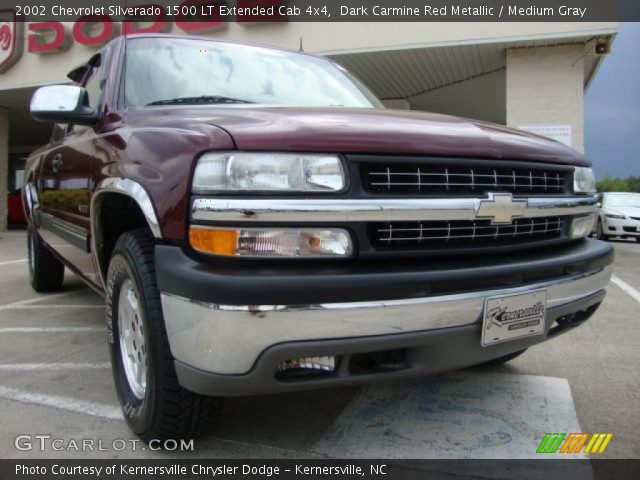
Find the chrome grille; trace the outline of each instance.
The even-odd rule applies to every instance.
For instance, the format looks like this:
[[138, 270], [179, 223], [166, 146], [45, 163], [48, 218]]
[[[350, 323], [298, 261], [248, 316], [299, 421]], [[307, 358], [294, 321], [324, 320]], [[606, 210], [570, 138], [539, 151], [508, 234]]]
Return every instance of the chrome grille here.
[[565, 191], [565, 186], [569, 185], [570, 171], [552, 168], [528, 168], [515, 165], [508, 166], [422, 164], [418, 165], [400, 164], [371, 163], [362, 165], [362, 176], [365, 188], [372, 193], [411, 193], [420, 192], [438, 194], [500, 192], [510, 192], [516, 194], [529, 194], [560, 193]]
[[515, 220], [510, 224], [492, 225], [490, 220], [407, 222], [378, 223], [370, 230], [372, 234], [372, 242], [375, 246], [383, 248], [412, 248], [435, 247], [443, 249], [454, 247], [470, 247], [505, 244], [527, 243], [559, 238], [563, 236], [565, 220], [559, 217], [543, 217], [539, 218], [520, 218]]

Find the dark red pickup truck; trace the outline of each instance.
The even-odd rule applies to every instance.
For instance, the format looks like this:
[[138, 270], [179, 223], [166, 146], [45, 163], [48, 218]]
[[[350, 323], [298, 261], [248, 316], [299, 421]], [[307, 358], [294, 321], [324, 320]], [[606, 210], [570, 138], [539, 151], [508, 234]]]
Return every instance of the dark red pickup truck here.
[[196, 38], [149, 35], [118, 38], [69, 75], [74, 84], [43, 87], [35, 93], [30, 106], [35, 118], [55, 123], [51, 143], [30, 155], [23, 198], [29, 221], [29, 265], [32, 285], [38, 292], [61, 288], [65, 266], [106, 297], [106, 324], [116, 386], [129, 426], [144, 439], [194, 436], [205, 426], [223, 397], [336, 386], [438, 372], [491, 361], [504, 361], [587, 320], [601, 304], [611, 273], [612, 247], [589, 238], [596, 203], [593, 172], [583, 156], [560, 143], [496, 125], [422, 112], [385, 110], [377, 99], [344, 69], [329, 60], [299, 53]]

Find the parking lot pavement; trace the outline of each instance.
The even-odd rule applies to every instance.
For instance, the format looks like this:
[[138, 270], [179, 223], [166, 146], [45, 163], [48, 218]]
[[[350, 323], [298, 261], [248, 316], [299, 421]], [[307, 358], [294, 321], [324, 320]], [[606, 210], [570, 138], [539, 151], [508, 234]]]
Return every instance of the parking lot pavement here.
[[[105, 336], [103, 300], [68, 273], [63, 292], [49, 295], [34, 294], [28, 283], [24, 231], [0, 233], [0, 458], [296, 458], [313, 457], [460, 458], [534, 457], [536, 447], [546, 432], [610, 432], [614, 434], [604, 458], [640, 458], [640, 421], [637, 410], [640, 393], [640, 334], [639, 330], [640, 292], [640, 243], [614, 240], [617, 257], [613, 284], [599, 312], [582, 327], [535, 348], [505, 366], [470, 369], [414, 380], [291, 394], [229, 399], [216, 425], [207, 436], [196, 441], [194, 452], [153, 452], [127, 442], [124, 451], [115, 439], [135, 440], [122, 419], [113, 387]], [[22, 435], [47, 434], [62, 440], [63, 451], [16, 450], [15, 437]], [[110, 450], [78, 452], [69, 447], [71, 440], [78, 442], [88, 438]]]

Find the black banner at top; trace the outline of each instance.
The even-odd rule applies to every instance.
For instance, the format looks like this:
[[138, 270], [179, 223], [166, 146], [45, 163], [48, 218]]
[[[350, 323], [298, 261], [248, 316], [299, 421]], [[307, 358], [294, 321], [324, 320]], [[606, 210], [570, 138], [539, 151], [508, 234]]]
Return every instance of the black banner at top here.
[[636, 0], [3, 0], [0, 9], [0, 21], [56, 22], [95, 21], [101, 20], [151, 22], [161, 19], [167, 22], [204, 22], [235, 21], [247, 23], [260, 22], [486, 22], [585, 22], [608, 21], [640, 21], [640, 1]]

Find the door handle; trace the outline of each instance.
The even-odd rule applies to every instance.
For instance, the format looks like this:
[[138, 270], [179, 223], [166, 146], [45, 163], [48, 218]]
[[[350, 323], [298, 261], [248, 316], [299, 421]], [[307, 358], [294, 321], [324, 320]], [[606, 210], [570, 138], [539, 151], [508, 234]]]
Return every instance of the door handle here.
[[62, 164], [62, 155], [58, 154], [53, 157], [52, 162], [52, 169], [54, 173], [58, 172]]

